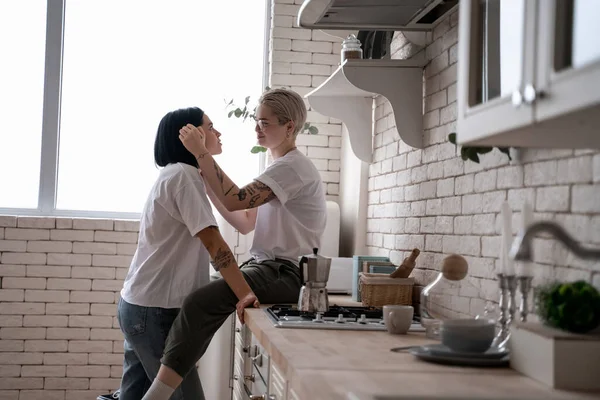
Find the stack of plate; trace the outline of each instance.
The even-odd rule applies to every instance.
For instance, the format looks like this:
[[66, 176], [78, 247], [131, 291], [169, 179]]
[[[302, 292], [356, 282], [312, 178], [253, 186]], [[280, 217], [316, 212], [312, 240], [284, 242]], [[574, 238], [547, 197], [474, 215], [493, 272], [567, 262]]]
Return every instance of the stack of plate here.
[[407, 349], [410, 353], [425, 361], [451, 365], [474, 366], [506, 366], [509, 362], [509, 354], [508, 349], [493, 347], [482, 353], [462, 352], [457, 352], [441, 344], [434, 344], [430, 345], [420, 346]]

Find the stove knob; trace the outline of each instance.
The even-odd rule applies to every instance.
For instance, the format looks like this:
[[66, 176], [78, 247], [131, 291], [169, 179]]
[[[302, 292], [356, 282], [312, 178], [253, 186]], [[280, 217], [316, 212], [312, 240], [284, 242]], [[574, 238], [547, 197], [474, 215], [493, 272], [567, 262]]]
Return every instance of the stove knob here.
[[365, 314], [361, 314], [360, 318], [358, 322], [362, 324], [366, 324], [367, 323], [366, 316]]
[[338, 314], [338, 318], [336, 320], [337, 323], [343, 323], [345, 322], [343, 314]]
[[315, 315], [315, 319], [312, 321], [316, 322], [320, 322], [324, 321], [322, 319], [322, 313], [318, 312]]

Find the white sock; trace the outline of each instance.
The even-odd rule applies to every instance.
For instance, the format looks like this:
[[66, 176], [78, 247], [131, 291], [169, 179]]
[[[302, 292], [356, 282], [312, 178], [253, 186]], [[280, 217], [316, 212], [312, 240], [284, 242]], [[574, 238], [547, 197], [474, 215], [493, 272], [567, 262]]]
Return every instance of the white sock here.
[[144, 396], [142, 400], [169, 400], [175, 389], [172, 388], [156, 378], [155, 378], [151, 386], [148, 390]]

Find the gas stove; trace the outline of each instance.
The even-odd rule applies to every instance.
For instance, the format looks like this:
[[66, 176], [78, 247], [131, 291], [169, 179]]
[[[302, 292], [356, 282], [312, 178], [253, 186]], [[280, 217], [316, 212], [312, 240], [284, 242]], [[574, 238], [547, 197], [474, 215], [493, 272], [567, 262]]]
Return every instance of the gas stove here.
[[[277, 328], [316, 329], [345, 330], [362, 330], [385, 331], [386, 329], [383, 319], [383, 313], [381, 308], [369, 307], [346, 307], [335, 305], [329, 307], [329, 311], [322, 313], [303, 312], [298, 310], [296, 306], [286, 305], [274, 305], [265, 309], [265, 311]], [[419, 317], [415, 316], [413, 322], [409, 331], [425, 331], [420, 324]]]

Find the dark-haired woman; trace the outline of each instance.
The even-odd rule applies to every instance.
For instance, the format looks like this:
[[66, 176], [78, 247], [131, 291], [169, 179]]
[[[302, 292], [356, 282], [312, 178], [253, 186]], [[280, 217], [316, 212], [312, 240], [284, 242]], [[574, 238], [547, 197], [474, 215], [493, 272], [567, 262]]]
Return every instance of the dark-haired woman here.
[[[161, 169], [158, 177], [149, 194], [141, 216], [138, 244], [125, 280], [118, 306], [118, 320], [124, 336], [124, 359], [120, 400], [141, 400], [158, 373], [167, 335], [187, 295], [209, 282], [209, 256], [213, 261], [213, 265], [221, 274], [238, 299], [238, 308], [259, 304], [256, 297], [244, 279], [232, 254], [219, 232], [202, 178], [198, 173], [198, 164], [195, 157], [185, 148], [179, 139], [179, 129], [187, 124], [202, 128], [206, 135], [206, 148], [212, 155], [221, 154], [220, 133], [215, 129], [209, 117], [198, 108], [188, 108], [170, 112], [161, 119], [156, 136], [154, 150], [155, 162]], [[186, 375], [180, 387], [176, 390], [171, 399], [205, 399], [197, 372], [193, 370]]]

